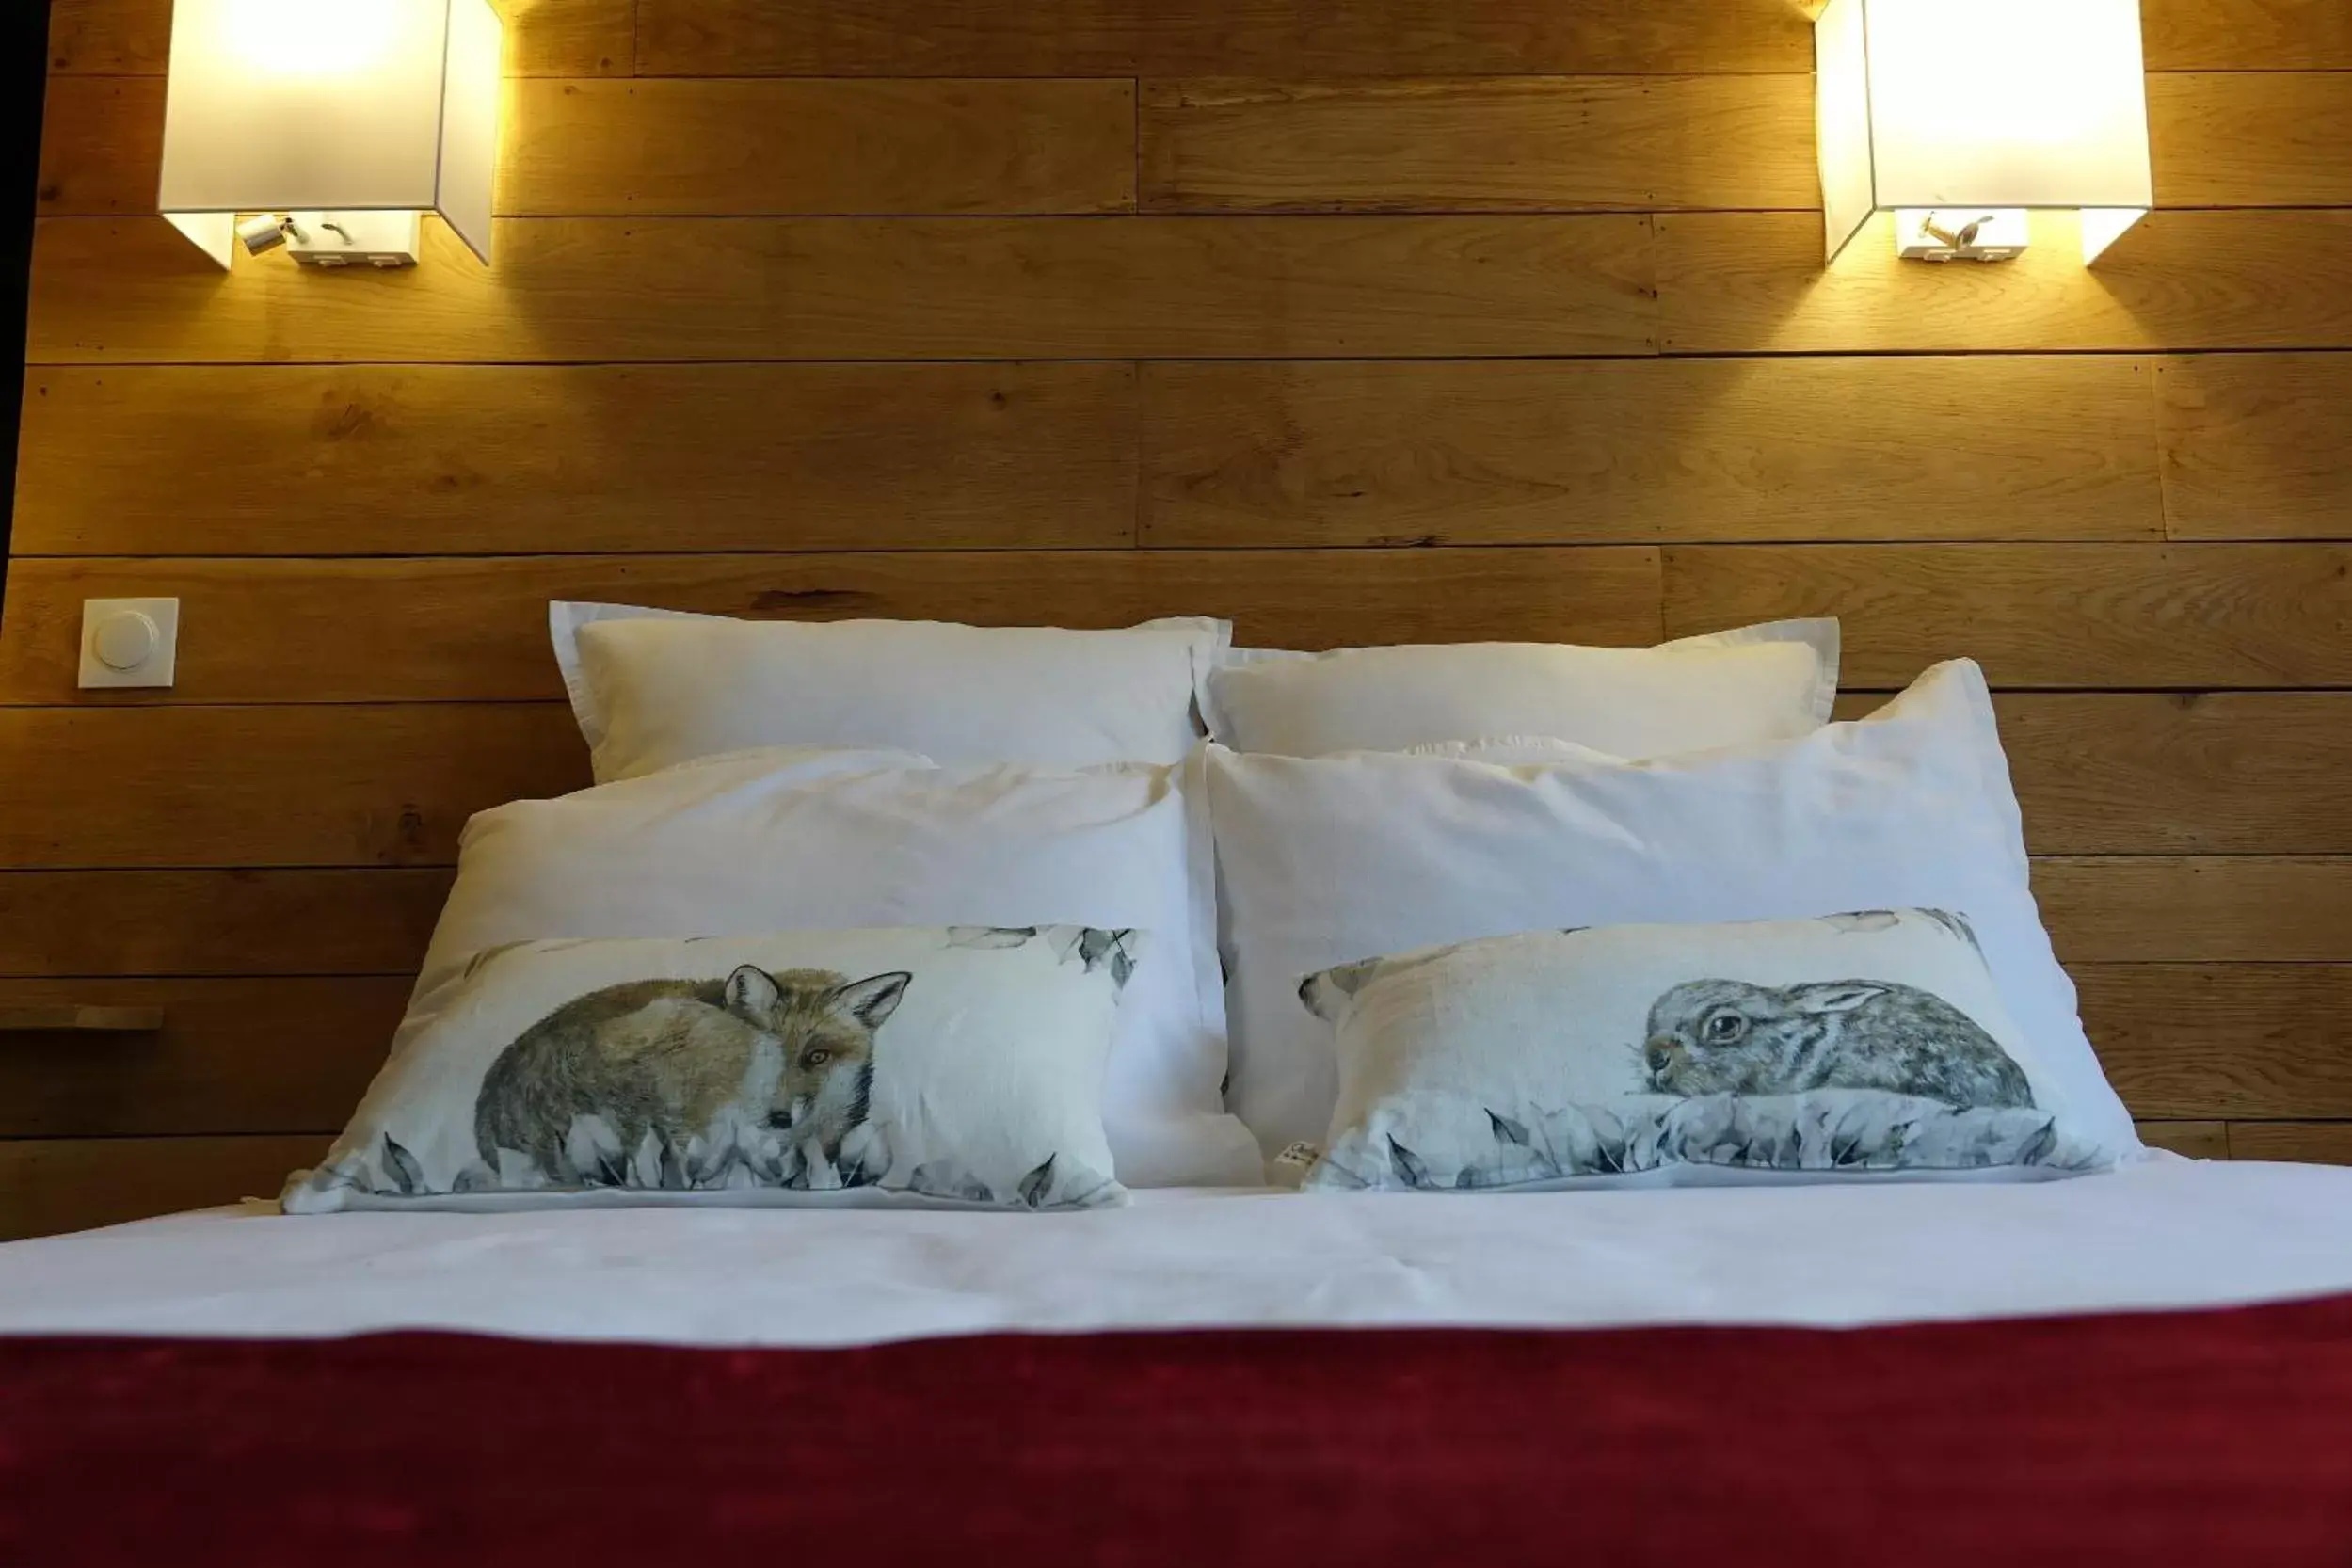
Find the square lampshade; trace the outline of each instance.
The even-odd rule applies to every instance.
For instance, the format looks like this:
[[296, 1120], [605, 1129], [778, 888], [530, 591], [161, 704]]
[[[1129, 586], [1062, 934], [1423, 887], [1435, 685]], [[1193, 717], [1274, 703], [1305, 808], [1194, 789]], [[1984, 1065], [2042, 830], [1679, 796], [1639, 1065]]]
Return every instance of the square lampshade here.
[[488, 0], [175, 0], [159, 208], [192, 240], [227, 265], [237, 214], [437, 212], [484, 262], [489, 258], [504, 25]]
[[2084, 208], [2087, 260], [2153, 204], [2138, 0], [1832, 0], [1816, 21], [1817, 116], [1828, 251], [1832, 258], [1875, 210]]

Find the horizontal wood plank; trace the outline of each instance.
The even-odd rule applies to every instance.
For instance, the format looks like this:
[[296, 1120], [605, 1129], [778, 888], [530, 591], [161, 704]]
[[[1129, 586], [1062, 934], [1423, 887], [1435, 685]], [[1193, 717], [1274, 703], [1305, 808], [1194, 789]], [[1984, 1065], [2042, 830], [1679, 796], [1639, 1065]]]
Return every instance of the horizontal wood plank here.
[[[1995, 709], [2032, 850], [2045, 854], [2191, 855], [2337, 855], [2352, 852], [2352, 694], [2316, 693], [2013, 694], [1995, 697]], [[1867, 708], [1877, 699], [1855, 699], [1845, 710]]]
[[1146, 82], [1140, 120], [1143, 207], [1154, 211], [1247, 212], [1563, 211], [1690, 208], [1818, 208], [1811, 78], [1801, 75], [1484, 77], [1311, 83], [1214, 79]]
[[[699, 81], [576, 78], [514, 80], [507, 88], [496, 210], [510, 216], [690, 216], [1096, 213], [1135, 207], [1134, 84], [1126, 80]], [[161, 168], [164, 78], [58, 75], [49, 78], [38, 208], [45, 216], [107, 216], [152, 213]]]
[[1773, 0], [1352, 0], [1347, 5], [1299, 5], [1288, 0], [1055, 0], [1046, 4], [978, 6], [960, 0], [845, 0], [821, 7], [760, 0], [638, 0], [637, 71], [646, 75], [989, 75], [1246, 73], [1287, 76], [1538, 72], [1804, 72], [1812, 65], [1811, 28], [1801, 9]]
[[564, 793], [588, 783], [587, 755], [567, 707], [532, 705], [319, 706], [127, 709], [0, 709], [0, 866], [24, 869], [417, 865], [450, 865], [463, 824], [473, 812], [505, 801]]
[[0, 1240], [81, 1230], [180, 1210], [232, 1203], [244, 1197], [275, 1197], [289, 1172], [322, 1160], [331, 1140], [324, 1135], [248, 1137], [0, 1141]]
[[161, 977], [268, 975], [412, 974], [419, 965], [452, 879], [443, 869], [239, 870], [0, 872], [0, 977]]
[[[579, 76], [626, 74], [631, 71], [633, 0], [498, 0], [504, 25], [504, 65], [509, 76]], [[50, 68], [53, 72], [111, 75], [164, 73], [169, 59], [171, 0], [51, 0]]]
[[2238, 71], [2260, 72], [2352, 68], [2352, 10], [2337, 0], [2142, 0], [2143, 52], [2150, 71]]
[[11, 633], [0, 647], [0, 703], [75, 702], [82, 600], [136, 594], [182, 600], [177, 684], [168, 690], [119, 694], [124, 703], [319, 702], [540, 698], [563, 692], [548, 644], [546, 603], [558, 599], [642, 603], [713, 613], [962, 620], [997, 624], [1125, 625], [1164, 614], [1215, 614], [1234, 620], [1243, 642], [1306, 648], [1488, 636], [1629, 645], [1657, 638], [1657, 555], [1643, 548], [1523, 552], [984, 552], [829, 555], [549, 556], [401, 559], [24, 559], [10, 571], [5, 615]]
[[2033, 890], [2060, 958], [2064, 963], [2255, 962], [2352, 962], [2352, 858], [2333, 856], [2043, 856], [2033, 865]]
[[2159, 454], [2168, 533], [2183, 539], [2352, 537], [2352, 354], [2189, 355], [2167, 358], [2156, 364]]
[[2272, 964], [2191, 966], [2127, 964], [2073, 966], [2084, 1022], [2109, 1079], [2136, 1115], [2152, 1118], [2233, 1118], [2352, 1116], [2352, 966]]
[[407, 1004], [411, 983], [401, 976], [378, 977], [0, 981], [0, 1007], [72, 1001], [162, 1008], [166, 1022], [157, 1032], [134, 1036], [11, 1035], [0, 1038], [0, 1138], [332, 1131], [344, 1125], [381, 1062]]
[[2225, 1160], [2230, 1158], [2227, 1123], [2216, 1121], [2141, 1121], [2136, 1124], [2136, 1134], [2149, 1146], [2200, 1160]]
[[[587, 783], [585, 753], [567, 708], [555, 703], [332, 706], [0, 709], [0, 866], [25, 868], [430, 866], [453, 861], [457, 831], [471, 813], [511, 799], [556, 794]], [[2032, 848], [2044, 855], [2352, 855], [2352, 694], [2247, 694], [2189, 698], [2131, 694], [2016, 694], [1995, 699]], [[1879, 697], [1848, 701], [1848, 712], [1866, 711]]]
[[15, 525], [16, 553], [441, 552], [1125, 546], [1133, 539], [1136, 475], [1136, 372], [1123, 363], [609, 366], [226, 366], [38, 369], [27, 375]]
[[518, 215], [1016, 214], [1116, 212], [1135, 207], [1134, 83], [1125, 80], [924, 80], [888, 81], [596, 80], [516, 85], [500, 173], [499, 211]]
[[[413, 974], [451, 881], [444, 868], [140, 871], [0, 872], [0, 977]], [[2034, 891], [2063, 962], [2092, 963], [2352, 962], [2352, 856], [2044, 856], [2034, 862]]]
[[1874, 218], [1825, 269], [1819, 216], [1790, 213], [1674, 213], [1656, 216], [1656, 280], [1665, 350], [1674, 353], [2105, 350], [2337, 347], [2352, 345], [2352, 290], [2316, 287], [2313, 280], [2352, 275], [2352, 211], [2185, 210], [2153, 212], [2085, 269], [2072, 214], [2035, 214], [2031, 247], [2020, 260], [1996, 265], [1936, 266], [1901, 262], [1892, 247], [1892, 216]]
[[35, 236], [29, 362], [538, 361], [1512, 355], [1654, 352], [1656, 300], [1650, 286], [1651, 219], [1640, 215], [1445, 217], [499, 219], [495, 266], [484, 267], [439, 223], [427, 223], [421, 266], [318, 275], [280, 255], [244, 259], [225, 277], [160, 219], [41, 218]]
[[1843, 619], [1847, 652], [1841, 677], [1851, 687], [1897, 686], [1958, 649], [1979, 661], [1994, 686], [2040, 688], [2352, 686], [2352, 546], [2332, 544], [2110, 544], [1835, 546], [1675, 546], [1665, 553], [1667, 631], [1672, 635], [1797, 616], [1833, 615]]
[[2232, 1122], [2228, 1131], [2232, 1159], [2307, 1163], [2352, 1165], [2352, 1121]]
[[2158, 538], [2163, 524], [2153, 466], [2148, 365], [2135, 359], [2078, 357], [1841, 359], [1148, 364], [1142, 370], [1145, 542], [1199, 547], [1643, 541], [1685, 539]]
[[2352, 206], [2352, 71], [2154, 73], [2147, 78], [2152, 156], [2157, 202], [2165, 207]]

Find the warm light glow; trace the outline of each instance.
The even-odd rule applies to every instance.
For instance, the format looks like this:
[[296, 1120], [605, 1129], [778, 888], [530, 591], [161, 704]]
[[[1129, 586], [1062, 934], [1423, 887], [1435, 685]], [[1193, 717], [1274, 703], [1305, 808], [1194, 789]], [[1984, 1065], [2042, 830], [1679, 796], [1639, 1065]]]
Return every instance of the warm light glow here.
[[225, 256], [211, 214], [440, 214], [478, 255], [489, 254], [504, 28], [489, 0], [174, 0], [158, 207], [210, 255]]
[[1832, 254], [1873, 209], [2045, 208], [2099, 209], [2115, 215], [2086, 223], [2104, 243], [2152, 203], [2138, 0], [1832, 0], [1816, 27], [1822, 168]]
[[401, 31], [403, 0], [224, 0], [223, 28], [231, 56], [250, 69], [280, 73], [350, 73], [367, 69], [389, 55]]

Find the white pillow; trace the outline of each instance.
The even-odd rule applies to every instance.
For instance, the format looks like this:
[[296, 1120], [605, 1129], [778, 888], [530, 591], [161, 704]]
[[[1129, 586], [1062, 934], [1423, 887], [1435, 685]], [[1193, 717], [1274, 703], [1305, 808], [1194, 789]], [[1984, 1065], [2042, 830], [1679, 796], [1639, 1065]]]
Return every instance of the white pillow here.
[[1234, 649], [1211, 671], [1204, 712], [1212, 738], [1235, 750], [1307, 757], [1354, 750], [1400, 751], [1426, 744], [1496, 736], [1532, 736], [1564, 740], [1621, 757], [1651, 757], [1800, 735], [1829, 720], [1837, 687], [1840, 628], [1832, 618], [1776, 622], [1634, 649], [1529, 643], [1477, 643], [1361, 648], [1312, 655]]
[[1494, 937], [1344, 966], [1309, 978], [1301, 1001], [1336, 1028], [1340, 1096], [1331, 1146], [1304, 1182], [1308, 1190], [1488, 1191], [1815, 1180], [2033, 1178], [2104, 1168], [2134, 1150], [2104, 1146], [2079, 1125], [2067, 1092], [2003, 1005], [1966, 917], [1957, 911], [1878, 909], [1794, 920], [1605, 926]]
[[902, 754], [773, 749], [714, 758], [549, 801], [516, 802], [474, 816], [463, 834], [457, 878], [429, 947], [416, 994], [422, 999], [484, 948], [550, 938], [727, 936], [793, 930], [908, 925], [1075, 925], [1144, 931], [1161, 944], [1127, 995], [1104, 1087], [1103, 1110], [1119, 1178], [1128, 1185], [1253, 1183], [1263, 1176], [1256, 1149], [1219, 1095], [1227, 1059], [1214, 936], [1213, 883], [1199, 754], [1177, 769], [1133, 765], [1064, 773], [1006, 765], [934, 769]]
[[1968, 913], [2008, 1008], [2101, 1143], [2133, 1147], [2131, 1124], [2075, 1019], [2073, 987], [2054, 957], [2031, 896], [2021, 824], [1981, 674], [1971, 662], [1938, 664], [1877, 714], [1791, 740], [1642, 762], [1521, 767], [1380, 754], [1312, 760], [1211, 752], [1210, 794], [1225, 906], [1233, 1106], [1270, 1150], [1328, 1137], [1336, 1094], [1330, 1030], [1298, 1006], [1300, 978], [1335, 965], [1435, 944], [1562, 926], [1784, 919], [1874, 908], [1933, 907]]
[[323, 1166], [290, 1178], [282, 1206], [296, 1213], [386, 1208], [502, 1209], [598, 1203], [851, 1204], [883, 1202], [1031, 1208], [1096, 1207], [1123, 1201], [1100, 1119], [1101, 1080], [1125, 988], [1150, 953], [1144, 933], [1058, 927], [792, 932], [724, 938], [533, 942], [489, 950], [413, 1002], [390, 1059]]
[[1063, 769], [1132, 760], [1170, 766], [1185, 759], [1199, 736], [1194, 713], [1208, 671], [1230, 635], [1227, 623], [1206, 619], [1173, 619], [1122, 631], [980, 627], [916, 621], [758, 621], [558, 600], [549, 612], [555, 654], [600, 783], [639, 776], [695, 758], [773, 744], [905, 748], [948, 764], [1006, 760]]

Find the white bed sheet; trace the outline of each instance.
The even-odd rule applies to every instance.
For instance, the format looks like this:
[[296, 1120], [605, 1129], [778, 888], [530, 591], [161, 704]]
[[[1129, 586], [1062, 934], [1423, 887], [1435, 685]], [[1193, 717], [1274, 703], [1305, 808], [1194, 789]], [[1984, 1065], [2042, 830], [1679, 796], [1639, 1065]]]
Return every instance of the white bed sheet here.
[[836, 1345], [987, 1331], [1222, 1325], [1454, 1324], [1576, 1326], [1701, 1322], [1827, 1325], [2235, 1303], [2352, 1289], [2352, 1168], [2192, 1162], [2165, 1157], [2106, 1175], [2034, 1184], [1866, 1185], [1465, 1196], [1148, 1190], [1125, 1210], [1038, 1215], [881, 1211], [612, 1209], [492, 1216], [378, 1212], [288, 1219], [260, 1208], [215, 1210], [0, 1247], [0, 1332], [312, 1336], [416, 1326], [542, 1337], [725, 1345]]

